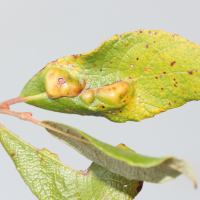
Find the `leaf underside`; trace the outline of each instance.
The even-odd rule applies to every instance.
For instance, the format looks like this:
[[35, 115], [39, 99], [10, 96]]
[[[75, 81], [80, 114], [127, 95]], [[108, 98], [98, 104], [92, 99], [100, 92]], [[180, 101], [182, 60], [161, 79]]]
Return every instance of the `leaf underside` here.
[[93, 163], [86, 171], [76, 171], [61, 163], [57, 155], [52, 153], [45, 149], [39, 150], [23, 141], [17, 136], [5, 128], [6, 127], [0, 126], [0, 140], [5, 149], [15, 163], [17, 169], [26, 183], [37, 197], [41, 200], [73, 200], [77, 199], [88, 200], [103, 200], [107, 199], [126, 200], [130, 200], [134, 198], [142, 188], [142, 181], [130, 180], [111, 172], [97, 164]]
[[[104, 42], [96, 49], [88, 53], [64, 57], [49, 63], [28, 82], [21, 93], [20, 97], [31, 97], [25, 102], [45, 109], [59, 112], [84, 115], [89, 115], [102, 116], [116, 122], [124, 122], [128, 120], [137, 121], [148, 118], [165, 111], [182, 105], [189, 101], [195, 100], [199, 100], [200, 96], [200, 47], [197, 45], [177, 35], [160, 31], [139, 30], [135, 32], [128, 32], [120, 35], [116, 35]], [[45, 75], [49, 69], [54, 69], [63, 71], [63, 77], [66, 72], [71, 77], [82, 83], [80, 90], [84, 88], [82, 92], [72, 97], [62, 97], [53, 99], [46, 95], [46, 90], [44, 82]], [[102, 89], [106, 86], [114, 84], [116, 82], [125, 82], [131, 85], [130, 94], [127, 93], [127, 98], [121, 102], [116, 103], [120, 95], [116, 94], [115, 98], [111, 100], [108, 96], [113, 94], [104, 91], [89, 97], [82, 95], [87, 90], [98, 93], [98, 88]]]
[[[111, 171], [129, 179], [132, 179], [144, 181], [156, 183], [162, 183], [166, 181], [171, 180], [175, 178], [181, 174], [184, 174], [193, 181], [194, 185], [196, 186], [195, 178], [192, 166], [187, 162], [183, 160], [172, 157], [155, 158], [151, 157], [145, 156], [138, 154], [126, 147], [122, 143], [120, 146], [125, 148], [113, 147], [94, 138], [81, 131], [69, 126], [55, 122], [48, 121], [42, 122], [67, 133], [85, 140], [86, 142], [77, 140], [64, 135], [54, 131], [47, 129], [48, 132], [61, 141], [65, 143], [73, 148], [81, 154], [103, 167], [104, 167]], [[89, 140], [90, 144], [87, 143]]]

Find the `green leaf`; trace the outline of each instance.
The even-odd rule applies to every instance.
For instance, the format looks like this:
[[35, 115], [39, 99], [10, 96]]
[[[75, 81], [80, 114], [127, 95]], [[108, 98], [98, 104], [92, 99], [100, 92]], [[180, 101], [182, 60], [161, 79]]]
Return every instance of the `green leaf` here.
[[23, 141], [17, 136], [1, 125], [0, 126], [0, 140], [5, 149], [15, 163], [17, 169], [26, 183], [37, 197], [41, 200], [72, 200], [78, 199], [87, 200], [100, 200], [111, 199], [130, 200], [134, 198], [142, 188], [142, 181], [130, 180], [113, 173], [102, 167], [94, 163], [85, 171], [76, 171], [60, 162], [58, 156], [45, 149], [40, 150]]
[[[44, 121], [44, 123], [67, 133], [73, 136], [76, 136], [87, 141], [79, 141], [75, 139], [70, 137], [51, 130], [47, 129], [48, 132], [61, 141], [65, 143], [73, 148], [81, 154], [103, 167], [126, 178], [131, 179], [139, 180], [156, 183], [161, 183], [175, 178], [181, 174], [184, 174], [193, 181], [194, 185], [196, 186], [195, 178], [192, 166], [188, 162], [171, 156], [162, 158], [155, 158], [141, 155], [136, 153], [121, 143], [120, 147], [124, 147], [125, 148], [120, 148], [112, 146], [97, 140], [98, 139], [93, 138], [85, 133], [72, 127], [62, 124], [54, 122], [48, 121]], [[89, 140], [90, 144], [87, 144]]]
[[104, 42], [96, 49], [88, 53], [65, 57], [49, 63], [28, 82], [21, 93], [20, 97], [26, 97], [26, 103], [57, 112], [85, 115], [89, 115], [102, 116], [116, 122], [124, 122], [128, 120], [137, 121], [151, 117], [166, 110], [178, 107], [189, 101], [200, 99], [200, 47], [197, 45], [177, 35], [160, 31], [139, 30], [135, 32], [128, 32], [120, 35], [116, 35]]

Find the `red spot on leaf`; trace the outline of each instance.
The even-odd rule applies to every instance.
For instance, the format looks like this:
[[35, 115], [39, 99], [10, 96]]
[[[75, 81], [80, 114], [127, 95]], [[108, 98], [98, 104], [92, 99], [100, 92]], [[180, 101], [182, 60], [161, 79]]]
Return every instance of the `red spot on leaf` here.
[[63, 77], [59, 77], [61, 78], [58, 78], [58, 82], [60, 85], [65, 84], [65, 79]]

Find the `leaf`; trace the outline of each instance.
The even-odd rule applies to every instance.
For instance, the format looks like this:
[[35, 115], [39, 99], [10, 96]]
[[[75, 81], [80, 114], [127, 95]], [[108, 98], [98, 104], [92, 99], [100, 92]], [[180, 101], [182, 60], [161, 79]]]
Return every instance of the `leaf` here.
[[142, 181], [130, 180], [108, 171], [108, 170], [94, 163], [85, 171], [76, 171], [60, 162], [58, 156], [45, 149], [40, 150], [23, 141], [17, 136], [1, 125], [0, 126], [0, 140], [5, 149], [15, 163], [17, 169], [26, 183], [37, 197], [41, 200], [72, 200], [78, 199], [87, 200], [100, 200], [111, 199], [130, 200], [134, 198], [142, 188]]
[[[180, 174], [184, 174], [193, 181], [193, 182], [196, 187], [196, 182], [192, 166], [187, 162], [183, 160], [170, 156], [162, 158], [155, 158], [141, 155], [134, 152], [134, 151], [122, 144], [119, 146], [124, 148], [113, 147], [94, 138], [81, 131], [69, 126], [55, 122], [47, 121], [42, 122], [65, 132], [73, 136], [75, 136], [85, 140], [86, 142], [77, 140], [64, 135], [54, 131], [47, 129], [48, 132], [61, 141], [65, 143], [73, 148], [81, 154], [101, 166], [106, 168], [112, 172], [120, 175], [126, 178], [150, 182], [155, 183], [162, 183], [173, 179], [180, 175]], [[91, 144], [87, 144], [89, 140]]]
[[104, 42], [96, 49], [88, 53], [64, 57], [49, 63], [28, 82], [21, 93], [20, 97], [26, 97], [26, 103], [57, 112], [85, 115], [89, 115], [102, 116], [116, 122], [124, 122], [128, 120], [137, 121], [148, 118], [165, 111], [182, 105], [189, 101], [200, 99], [200, 47], [197, 45], [177, 35], [160, 31], [139, 30], [135, 32], [128, 32], [120, 35], [116, 35]]

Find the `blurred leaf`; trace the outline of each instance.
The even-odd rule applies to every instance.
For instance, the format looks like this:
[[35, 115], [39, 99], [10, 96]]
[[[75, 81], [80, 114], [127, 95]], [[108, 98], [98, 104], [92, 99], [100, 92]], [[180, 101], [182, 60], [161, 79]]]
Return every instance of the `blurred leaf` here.
[[94, 138], [81, 131], [69, 126], [55, 122], [48, 121], [44, 121], [44, 123], [63, 131], [69, 134], [80, 138], [90, 142], [91, 144], [86, 143], [83, 141], [79, 141], [75, 139], [65, 136], [57, 132], [47, 129], [48, 132], [61, 141], [65, 143], [73, 148], [81, 154], [101, 166], [106, 168], [112, 172], [120, 175], [125, 177], [125, 178], [138, 180], [156, 183], [161, 183], [175, 178], [181, 174], [184, 174], [193, 181], [194, 185], [196, 186], [195, 178], [192, 166], [188, 162], [171, 156], [162, 158], [155, 158], [141, 155], [136, 153], [121, 143], [120, 147], [125, 147], [123, 148], [113, 147]]
[[197, 45], [177, 35], [160, 31], [139, 30], [135, 32], [128, 32], [120, 35], [116, 35], [104, 42], [96, 49], [88, 53], [65, 57], [49, 63], [28, 82], [21, 93], [21, 97], [28, 97], [26, 103], [57, 112], [86, 115], [103, 116], [115, 122], [124, 122], [128, 120], [139, 121], [145, 118], [152, 117], [157, 114], [173, 108], [179, 107], [189, 101], [200, 99], [200, 47]]
[[[41, 200], [68, 200], [72, 199], [93, 200], [117, 199], [124, 200], [130, 200], [134, 198], [142, 188], [142, 181], [130, 180], [113, 173], [102, 167], [94, 163], [85, 171], [76, 171], [60, 162], [58, 156], [45, 149], [40, 150], [23, 141], [17, 136], [1, 125], [0, 126], [0, 140], [5, 149], [15, 163], [17, 169], [26, 183], [37, 197]], [[6, 172], [9, 176], [9, 172]]]

